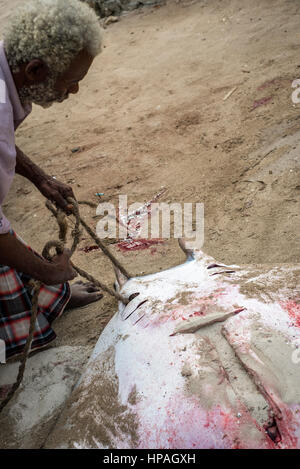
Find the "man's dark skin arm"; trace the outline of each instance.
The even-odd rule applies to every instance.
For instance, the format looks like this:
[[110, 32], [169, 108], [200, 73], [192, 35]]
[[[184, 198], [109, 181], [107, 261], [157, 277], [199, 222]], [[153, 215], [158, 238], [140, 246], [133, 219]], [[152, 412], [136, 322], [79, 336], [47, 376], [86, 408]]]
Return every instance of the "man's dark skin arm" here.
[[34, 163], [16, 146], [16, 173], [30, 180], [45, 197], [55, 203], [68, 214], [72, 214], [72, 206], [67, 202], [68, 197], [75, 198], [72, 188], [65, 184], [60, 182], [48, 175]]
[[48, 262], [47, 260], [40, 258], [31, 251], [13, 235], [9, 233], [0, 235], [0, 264], [8, 266], [15, 269], [20, 272], [27, 274], [31, 277], [47, 285], [54, 285], [74, 279], [77, 275], [70, 263], [70, 252], [66, 249], [63, 254], [55, 257], [52, 262]]
[[[0, 264], [8, 266], [26, 274], [48, 285], [54, 285], [74, 279], [77, 275], [72, 267], [69, 259], [71, 254], [66, 249], [63, 254], [55, 257], [52, 262], [40, 258], [31, 251], [12, 234], [8, 233], [0, 235]], [[64, 184], [59, 182], [47, 175], [23, 153], [20, 149], [16, 147], [17, 157], [16, 172], [30, 180], [40, 191], [46, 197], [54, 202], [68, 213], [71, 213], [72, 206], [68, 205], [67, 198], [70, 197], [75, 198], [72, 189]]]

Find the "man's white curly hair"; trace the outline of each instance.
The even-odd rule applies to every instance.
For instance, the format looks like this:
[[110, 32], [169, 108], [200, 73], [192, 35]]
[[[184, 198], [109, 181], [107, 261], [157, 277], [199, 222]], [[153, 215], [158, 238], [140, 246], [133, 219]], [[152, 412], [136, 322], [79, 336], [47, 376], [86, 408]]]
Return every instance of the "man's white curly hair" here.
[[42, 59], [49, 67], [53, 75], [58, 76], [66, 71], [72, 61], [80, 51], [85, 50], [94, 57], [101, 51], [101, 31], [98, 19], [94, 11], [87, 5], [77, 0], [29, 0], [12, 15], [11, 21], [4, 34], [4, 45], [8, 62], [12, 70], [16, 72], [21, 64], [27, 63], [33, 59]]

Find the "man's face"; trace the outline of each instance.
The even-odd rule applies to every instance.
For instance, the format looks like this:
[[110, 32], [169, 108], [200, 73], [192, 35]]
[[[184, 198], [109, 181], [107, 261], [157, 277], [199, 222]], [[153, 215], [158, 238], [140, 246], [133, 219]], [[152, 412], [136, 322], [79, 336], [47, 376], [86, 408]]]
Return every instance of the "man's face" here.
[[79, 83], [87, 74], [93, 62], [93, 57], [85, 51], [81, 51], [71, 63], [67, 71], [63, 75], [58, 78], [51, 77], [51, 69], [48, 76], [42, 83], [34, 84], [26, 87], [24, 86], [19, 92], [20, 97], [23, 102], [32, 102], [45, 108], [49, 108], [53, 104], [57, 102], [62, 102], [69, 98], [69, 94], [76, 94], [79, 90]]

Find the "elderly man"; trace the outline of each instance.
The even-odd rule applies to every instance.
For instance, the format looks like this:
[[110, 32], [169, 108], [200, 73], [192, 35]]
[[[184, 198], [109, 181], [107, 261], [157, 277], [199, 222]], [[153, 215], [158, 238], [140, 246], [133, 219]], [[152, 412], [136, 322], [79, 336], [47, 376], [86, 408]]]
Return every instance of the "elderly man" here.
[[37, 279], [43, 283], [38, 300], [39, 308], [32, 348], [36, 349], [46, 345], [56, 337], [51, 327], [52, 322], [66, 309], [84, 305], [102, 298], [99, 291], [90, 284], [76, 283], [70, 287], [68, 282], [76, 276], [69, 259], [69, 252], [66, 251], [49, 262], [38, 255], [22, 242], [14, 232], [1, 207], [11, 185], [15, 172], [29, 179], [46, 198], [53, 201], [68, 213], [71, 211], [66, 198], [75, 196], [71, 188], [47, 175], [36, 165], [15, 145], [14, 132], [30, 112], [32, 102], [46, 108], [57, 102], [63, 102], [69, 95], [79, 91], [79, 82], [84, 78], [101, 48], [101, 38], [98, 19], [90, 7], [76, 0], [36, 0], [26, 2], [24, 6], [15, 13], [0, 45], [0, 236], [0, 339], [5, 341], [7, 359], [22, 352], [28, 335], [32, 294], [29, 284], [30, 279]]

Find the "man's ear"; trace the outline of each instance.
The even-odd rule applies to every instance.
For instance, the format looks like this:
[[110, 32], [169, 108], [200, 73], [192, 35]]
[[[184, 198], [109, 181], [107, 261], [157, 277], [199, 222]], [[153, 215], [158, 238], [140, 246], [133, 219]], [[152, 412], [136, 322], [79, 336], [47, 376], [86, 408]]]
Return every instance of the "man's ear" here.
[[49, 69], [47, 65], [43, 60], [39, 59], [33, 59], [26, 65], [25, 70], [25, 75], [27, 80], [33, 84], [40, 83], [44, 82], [48, 76], [49, 72]]

